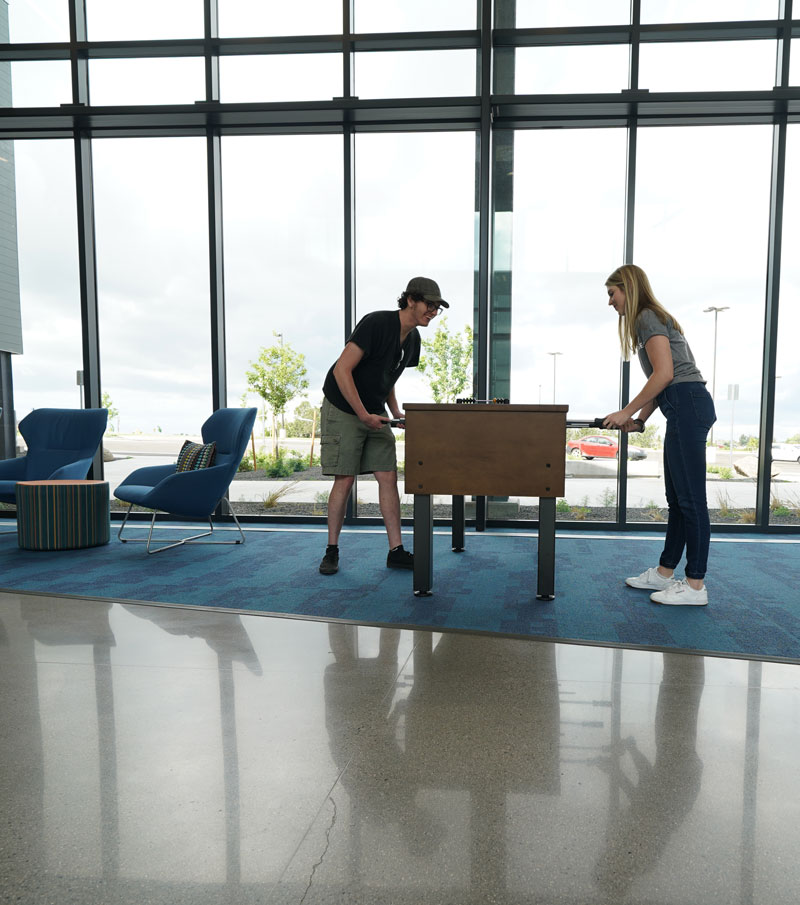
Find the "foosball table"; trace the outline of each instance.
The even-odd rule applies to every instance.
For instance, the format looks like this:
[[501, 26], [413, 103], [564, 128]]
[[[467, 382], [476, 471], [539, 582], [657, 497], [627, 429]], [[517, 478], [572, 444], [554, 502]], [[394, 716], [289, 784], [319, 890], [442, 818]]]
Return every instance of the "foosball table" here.
[[452, 545], [454, 553], [464, 551], [464, 495], [479, 497], [519, 495], [539, 498], [539, 517], [537, 567], [537, 600], [553, 600], [554, 589], [556, 499], [565, 494], [565, 448], [567, 427], [602, 427], [602, 419], [567, 422], [568, 405], [516, 405], [503, 400], [481, 402], [467, 401], [453, 404], [406, 404], [405, 409], [405, 492], [414, 496], [414, 560], [413, 589], [416, 596], [430, 596], [433, 585], [433, 495], [452, 495]]

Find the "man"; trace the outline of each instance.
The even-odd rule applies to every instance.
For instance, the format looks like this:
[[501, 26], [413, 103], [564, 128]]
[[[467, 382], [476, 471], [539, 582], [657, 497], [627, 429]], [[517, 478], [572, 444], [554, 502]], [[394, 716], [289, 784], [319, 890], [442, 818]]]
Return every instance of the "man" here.
[[328, 499], [328, 547], [318, 570], [324, 575], [338, 572], [339, 551], [338, 541], [355, 475], [373, 473], [378, 484], [380, 509], [386, 527], [389, 544], [386, 567], [413, 569], [413, 554], [403, 548], [401, 533], [400, 501], [397, 485], [396, 442], [386, 415], [387, 402], [393, 419], [403, 418], [393, 387], [406, 367], [416, 367], [419, 361], [421, 341], [417, 327], [427, 327], [442, 307], [449, 308], [434, 279], [414, 277], [398, 300], [398, 311], [374, 311], [360, 320], [337, 361], [328, 372], [323, 387], [324, 397], [321, 415], [321, 461], [323, 474], [334, 476], [334, 483]]

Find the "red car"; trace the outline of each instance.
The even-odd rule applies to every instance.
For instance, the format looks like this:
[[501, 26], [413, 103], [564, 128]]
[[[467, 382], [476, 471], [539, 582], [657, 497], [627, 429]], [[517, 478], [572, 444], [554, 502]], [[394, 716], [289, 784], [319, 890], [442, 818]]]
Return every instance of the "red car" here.
[[[615, 437], [603, 435], [590, 435], [567, 441], [567, 453], [572, 456], [588, 459], [601, 458], [614, 458], [618, 457], [619, 444]], [[646, 458], [646, 453], [642, 448], [628, 445], [628, 459], [637, 460]]]

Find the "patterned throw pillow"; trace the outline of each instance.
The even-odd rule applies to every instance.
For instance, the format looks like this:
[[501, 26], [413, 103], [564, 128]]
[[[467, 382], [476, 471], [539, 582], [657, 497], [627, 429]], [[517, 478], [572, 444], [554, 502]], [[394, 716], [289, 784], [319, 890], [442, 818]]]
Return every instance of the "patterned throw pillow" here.
[[184, 443], [177, 459], [177, 472], [207, 468], [213, 465], [216, 454], [216, 442], [206, 444], [194, 443], [187, 440]]

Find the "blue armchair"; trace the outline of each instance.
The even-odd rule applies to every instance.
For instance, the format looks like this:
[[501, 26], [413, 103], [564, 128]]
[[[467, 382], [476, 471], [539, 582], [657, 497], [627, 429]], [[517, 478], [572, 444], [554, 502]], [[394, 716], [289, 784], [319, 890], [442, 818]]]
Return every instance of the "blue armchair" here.
[[[257, 410], [253, 408], [222, 408], [213, 413], [202, 426], [203, 444], [214, 442], [217, 448], [214, 463], [210, 467], [178, 472], [176, 464], [143, 467], [132, 472], [114, 491], [115, 497], [131, 504], [119, 529], [118, 538], [121, 542], [147, 542], [146, 553], [155, 553], [212, 535], [214, 530], [211, 515], [226, 492], [238, 469], [252, 431]], [[210, 530], [155, 548], [151, 545], [153, 530], [158, 512], [188, 518], [203, 518], [208, 520]], [[154, 511], [147, 538], [124, 538], [123, 532], [134, 505]], [[233, 541], [205, 541], [205, 543], [244, 543], [245, 538], [238, 520], [231, 508], [231, 513], [239, 532], [239, 538]]]
[[0, 461], [0, 502], [16, 503], [16, 482], [28, 480], [85, 480], [106, 428], [108, 414], [106, 409], [65, 409], [43, 408], [34, 410], [19, 422], [19, 430], [27, 444], [27, 455]]

